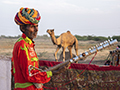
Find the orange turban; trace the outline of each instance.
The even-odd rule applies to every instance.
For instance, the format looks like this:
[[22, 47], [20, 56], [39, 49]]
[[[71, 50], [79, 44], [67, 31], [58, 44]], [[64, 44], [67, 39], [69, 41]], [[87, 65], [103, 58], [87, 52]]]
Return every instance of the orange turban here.
[[40, 16], [38, 11], [34, 9], [25, 8], [21, 7], [23, 8], [20, 8], [20, 10], [16, 15], [14, 21], [15, 19], [16, 24], [20, 25], [29, 24], [31, 25], [38, 24], [38, 23], [41, 18], [41, 16]]

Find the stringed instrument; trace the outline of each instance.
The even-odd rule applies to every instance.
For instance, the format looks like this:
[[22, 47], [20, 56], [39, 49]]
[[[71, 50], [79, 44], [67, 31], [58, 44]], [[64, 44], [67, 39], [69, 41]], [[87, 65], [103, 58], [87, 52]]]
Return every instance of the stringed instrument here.
[[[42, 72], [51, 71], [52, 71], [56, 70], [62, 66], [63, 66], [68, 63], [70, 62], [73, 63], [79, 61], [77, 60], [81, 60], [87, 57], [87, 56], [91, 56], [89, 55], [96, 53], [94, 52], [100, 51], [108, 47], [112, 46], [117, 43], [118, 43], [117, 39], [114, 40], [110, 39], [112, 40], [105, 41], [95, 46], [90, 48], [88, 51], [86, 51], [79, 55], [71, 59], [67, 60], [66, 61], [52, 67], [50, 67], [46, 70], [43, 70], [30, 65], [28, 66], [29, 72], [29, 76], [33, 76], [30, 72], [33, 68], [38, 70]], [[39, 88], [39, 84], [41, 86], [40, 84], [36, 83], [33, 84], [38, 88]]]

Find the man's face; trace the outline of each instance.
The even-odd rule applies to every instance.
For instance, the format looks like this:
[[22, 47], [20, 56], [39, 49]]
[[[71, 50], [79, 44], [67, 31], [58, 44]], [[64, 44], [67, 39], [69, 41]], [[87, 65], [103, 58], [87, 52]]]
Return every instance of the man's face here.
[[38, 30], [38, 24], [34, 24], [36, 25], [27, 25], [24, 30], [25, 31], [23, 31], [25, 35], [31, 39], [32, 39], [36, 38]]

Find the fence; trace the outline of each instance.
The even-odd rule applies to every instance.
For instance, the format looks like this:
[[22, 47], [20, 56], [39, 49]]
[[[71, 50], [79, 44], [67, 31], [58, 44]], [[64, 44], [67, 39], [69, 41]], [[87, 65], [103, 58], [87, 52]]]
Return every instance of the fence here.
[[0, 57], [0, 90], [11, 90], [11, 70], [10, 72], [11, 68], [11, 62], [9, 58], [5, 59], [7, 58], [3, 58], [1, 59]]

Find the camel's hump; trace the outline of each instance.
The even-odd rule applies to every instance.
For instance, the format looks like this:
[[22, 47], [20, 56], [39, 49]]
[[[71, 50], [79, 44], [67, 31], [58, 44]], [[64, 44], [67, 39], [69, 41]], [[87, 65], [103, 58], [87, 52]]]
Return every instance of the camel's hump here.
[[69, 31], [67, 31], [67, 33], [72, 33]]
[[63, 35], [67, 36], [65, 35], [72, 35], [70, 31], [68, 31], [65, 33], [60, 34], [63, 36]]

